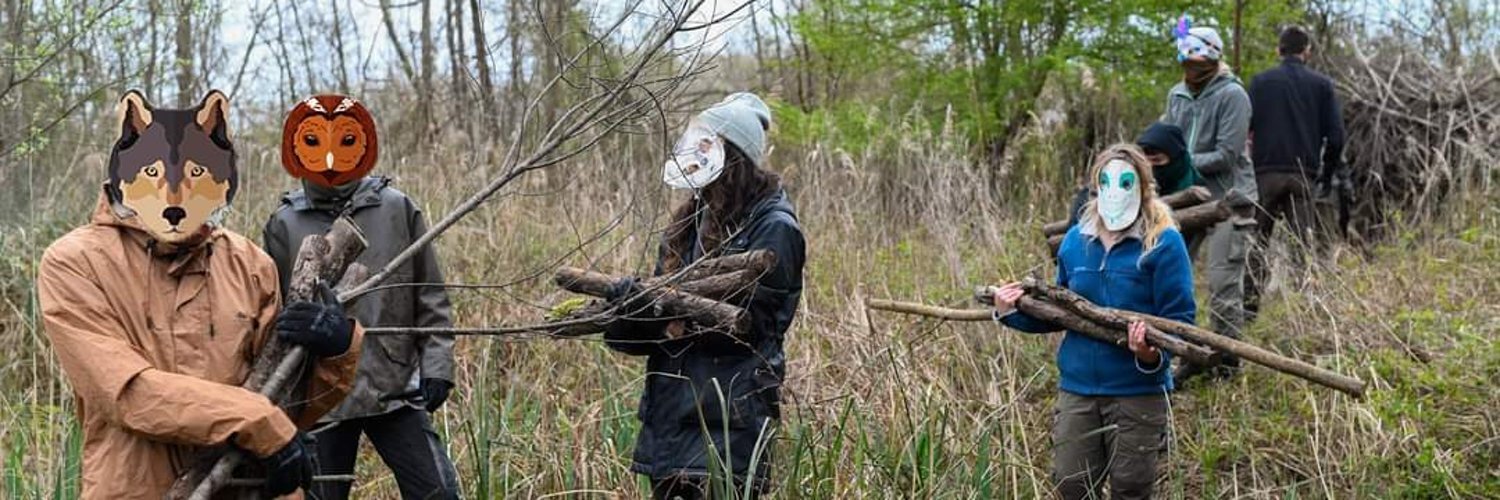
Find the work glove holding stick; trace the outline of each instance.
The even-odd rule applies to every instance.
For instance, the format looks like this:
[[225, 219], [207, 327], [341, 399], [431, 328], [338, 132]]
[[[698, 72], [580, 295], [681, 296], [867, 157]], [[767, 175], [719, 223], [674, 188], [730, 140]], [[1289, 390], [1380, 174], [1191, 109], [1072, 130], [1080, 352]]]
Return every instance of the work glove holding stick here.
[[272, 498], [292, 493], [300, 488], [305, 490], [310, 489], [317, 470], [315, 459], [315, 444], [311, 435], [299, 431], [287, 445], [271, 455], [262, 459], [262, 463], [267, 471], [267, 476], [262, 488], [267, 497]]
[[640, 318], [645, 317], [655, 317], [655, 312], [651, 299], [642, 293], [642, 289], [637, 278], [632, 276], [625, 276], [612, 283], [606, 293], [605, 299], [609, 304], [614, 305], [621, 316]]
[[276, 318], [275, 329], [278, 337], [287, 342], [302, 346], [312, 354], [319, 357], [334, 357], [347, 352], [352, 341], [353, 327], [351, 321], [346, 315], [333, 290], [325, 284], [320, 284], [318, 292], [320, 300], [316, 302], [310, 301], [299, 301], [286, 306]]
[[449, 397], [452, 389], [454, 385], [451, 381], [439, 378], [422, 378], [420, 384], [420, 392], [426, 409], [429, 413], [437, 411], [446, 401]]

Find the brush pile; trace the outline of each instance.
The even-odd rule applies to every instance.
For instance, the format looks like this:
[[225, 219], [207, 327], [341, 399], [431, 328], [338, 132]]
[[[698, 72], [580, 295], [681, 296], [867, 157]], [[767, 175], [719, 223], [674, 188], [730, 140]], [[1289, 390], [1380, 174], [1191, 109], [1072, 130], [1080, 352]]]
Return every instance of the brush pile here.
[[1348, 197], [1347, 213], [1340, 222], [1346, 234], [1363, 235], [1380, 234], [1386, 225], [1386, 217], [1397, 210], [1420, 216], [1435, 214], [1454, 188], [1477, 188], [1478, 192], [1489, 193], [1495, 180], [1494, 167], [1500, 158], [1500, 61], [1493, 52], [1461, 60], [1442, 60], [1404, 48], [1388, 47], [1377, 49], [1354, 48], [1354, 54], [1329, 61], [1343, 107], [1346, 135], [1346, 167], [1339, 179]]

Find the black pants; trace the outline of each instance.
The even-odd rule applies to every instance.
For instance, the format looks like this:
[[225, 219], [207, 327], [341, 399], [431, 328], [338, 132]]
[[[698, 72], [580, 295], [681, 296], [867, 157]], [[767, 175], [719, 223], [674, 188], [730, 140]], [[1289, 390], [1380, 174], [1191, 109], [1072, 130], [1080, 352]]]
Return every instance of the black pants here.
[[[1259, 298], [1269, 276], [1269, 267], [1265, 257], [1278, 221], [1285, 221], [1287, 228], [1304, 247], [1319, 252], [1324, 224], [1320, 216], [1314, 197], [1312, 182], [1302, 173], [1279, 172], [1268, 172], [1257, 175], [1260, 208], [1256, 212], [1257, 226], [1255, 250], [1251, 252], [1245, 280], [1246, 303], [1254, 307], [1259, 305]], [[1304, 255], [1301, 248], [1291, 253], [1294, 267], [1301, 269]]]
[[[696, 476], [677, 476], [663, 479], [654, 479], [652, 484], [653, 488], [652, 500], [730, 500], [723, 498], [723, 484], [709, 484], [709, 478]], [[748, 497], [740, 497], [744, 492], [744, 484], [736, 480], [734, 488], [734, 494], [729, 498], [739, 500], [756, 500], [761, 493], [753, 488]]]
[[[455, 470], [425, 411], [409, 408], [403, 408], [386, 414], [342, 421], [316, 433], [319, 463], [322, 475], [353, 474], [361, 435], [368, 436], [383, 461], [392, 470], [403, 499], [447, 499], [458, 498], [458, 486]], [[339, 500], [348, 498], [352, 484], [347, 482], [323, 482], [314, 486], [316, 500]]]

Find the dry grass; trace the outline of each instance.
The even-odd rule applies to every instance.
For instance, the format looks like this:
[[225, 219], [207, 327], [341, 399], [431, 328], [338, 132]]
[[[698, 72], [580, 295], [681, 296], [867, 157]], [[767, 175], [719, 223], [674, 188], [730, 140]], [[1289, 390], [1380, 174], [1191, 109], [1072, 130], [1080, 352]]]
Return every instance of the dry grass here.
[[[910, 130], [890, 153], [862, 155], [822, 149], [774, 151], [772, 163], [785, 173], [809, 240], [806, 293], [788, 342], [787, 406], [774, 451], [778, 498], [1035, 498], [1048, 494], [1050, 404], [1057, 387], [1051, 339], [1015, 333], [989, 324], [941, 324], [867, 312], [860, 305], [866, 296], [961, 304], [970, 285], [1050, 270], [1038, 224], [1060, 213], [1064, 175], [1049, 167], [1050, 144], [1037, 135], [992, 195], [963, 148]], [[1363, 402], [1256, 367], [1229, 382], [1182, 391], [1173, 398], [1174, 438], [1160, 485], [1169, 497], [1493, 497], [1500, 494], [1500, 388], [1500, 311], [1492, 300], [1500, 291], [1500, 214], [1484, 193], [1453, 202], [1442, 226], [1408, 227], [1367, 254], [1342, 248], [1304, 268], [1278, 267], [1276, 288], [1250, 336], [1255, 342], [1371, 381], [1370, 396]], [[640, 497], [643, 483], [628, 471], [643, 362], [611, 352], [596, 340], [518, 337], [463, 339], [459, 344], [459, 391], [437, 417], [470, 497]], [[511, 189], [438, 240], [449, 280], [466, 283], [520, 282], [504, 290], [454, 292], [458, 323], [469, 326], [536, 323], [548, 306], [566, 297], [543, 279], [559, 264], [591, 264], [608, 270], [645, 270], [670, 199], [657, 180], [655, 155], [614, 144]], [[1, 341], [9, 348], [0, 368], [0, 445], [5, 454], [0, 489], [8, 499], [75, 496], [79, 440], [70, 396], [39, 328], [31, 281], [41, 248], [86, 216], [99, 169], [81, 155], [30, 168], [33, 214], [0, 227]], [[388, 155], [378, 169], [437, 217], [486, 177], [488, 161], [462, 139], [449, 137], [434, 149], [444, 154]], [[255, 130], [242, 137], [244, 185], [229, 227], [253, 236], [291, 182], [276, 163], [271, 130]], [[364, 454], [356, 496], [394, 499], [395, 483], [371, 452]]]

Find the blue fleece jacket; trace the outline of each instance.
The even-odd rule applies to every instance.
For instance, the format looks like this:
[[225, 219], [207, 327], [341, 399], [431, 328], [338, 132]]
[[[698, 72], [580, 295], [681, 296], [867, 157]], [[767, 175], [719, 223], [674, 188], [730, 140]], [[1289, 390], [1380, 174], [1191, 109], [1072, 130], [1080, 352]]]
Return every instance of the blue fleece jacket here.
[[[1183, 236], [1175, 229], [1169, 229], [1161, 234], [1155, 247], [1142, 260], [1142, 242], [1138, 233], [1129, 234], [1107, 251], [1098, 237], [1093, 235], [1087, 219], [1069, 230], [1058, 251], [1057, 283], [1101, 306], [1146, 313], [1190, 324], [1194, 323], [1196, 314], [1191, 264]], [[1168, 367], [1169, 355], [1164, 351], [1157, 366], [1139, 366], [1133, 354], [1127, 349], [1068, 330], [1057, 355], [1062, 391], [1085, 396], [1130, 396], [1159, 393], [1172, 390], [1173, 382]], [[1029, 333], [1046, 333], [1058, 331], [1060, 327], [1019, 312], [1013, 312], [999, 319], [1007, 326]]]

